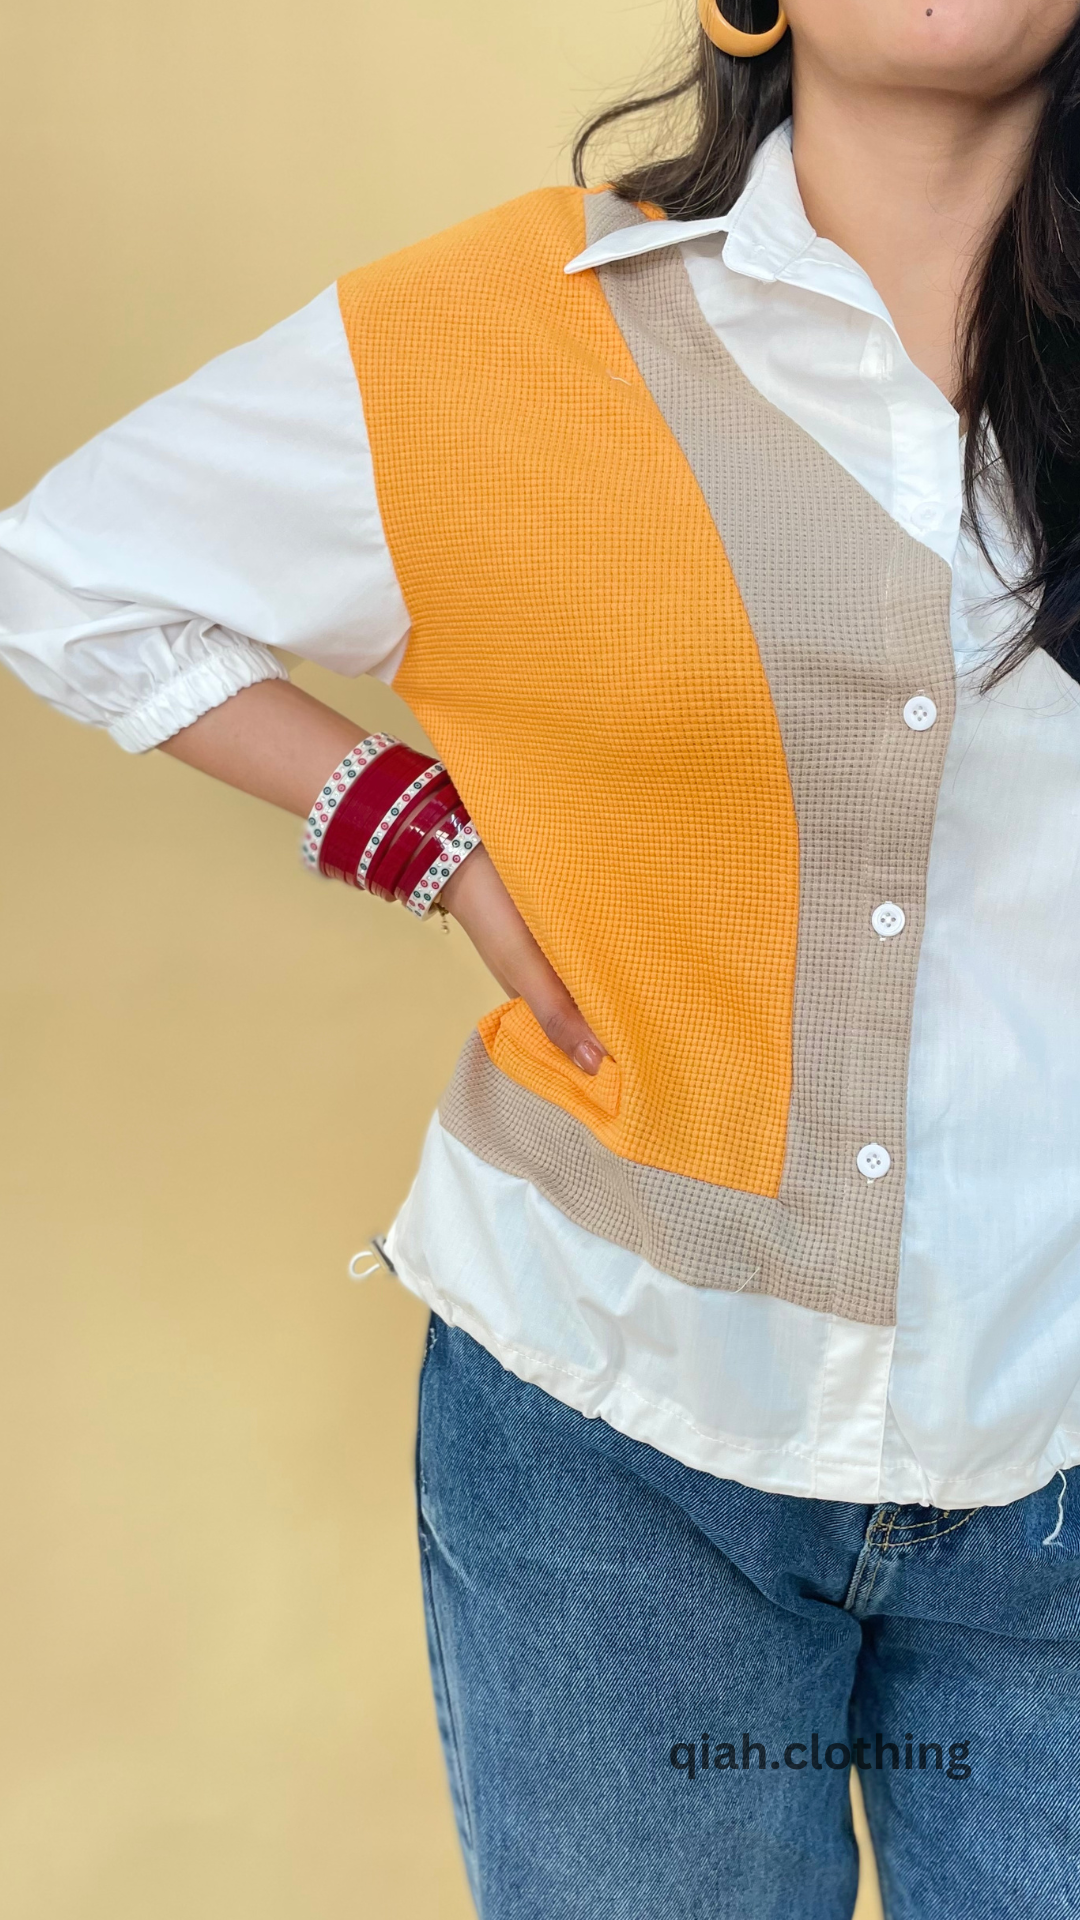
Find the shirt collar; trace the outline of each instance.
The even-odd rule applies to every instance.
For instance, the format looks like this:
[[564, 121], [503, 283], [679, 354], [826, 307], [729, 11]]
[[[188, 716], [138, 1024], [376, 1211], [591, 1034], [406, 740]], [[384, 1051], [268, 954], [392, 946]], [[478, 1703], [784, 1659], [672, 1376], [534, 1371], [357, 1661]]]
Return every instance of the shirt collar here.
[[808, 220], [801, 199], [792, 156], [791, 121], [787, 120], [762, 142], [753, 159], [746, 186], [728, 213], [699, 221], [650, 220], [619, 229], [596, 242], [566, 264], [565, 273], [571, 274], [673, 245], [704, 240], [719, 233], [728, 235], [723, 251], [724, 267], [766, 283], [782, 281], [831, 297], [880, 318], [895, 332], [890, 315], [863, 269], [834, 243], [819, 237]]

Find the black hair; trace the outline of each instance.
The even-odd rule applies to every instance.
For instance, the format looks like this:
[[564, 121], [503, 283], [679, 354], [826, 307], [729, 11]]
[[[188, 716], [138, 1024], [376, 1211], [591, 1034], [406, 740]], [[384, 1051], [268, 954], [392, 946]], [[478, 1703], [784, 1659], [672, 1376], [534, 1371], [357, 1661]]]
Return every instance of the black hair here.
[[[1045, 98], [1021, 181], [976, 266], [964, 312], [960, 347], [961, 383], [953, 401], [968, 425], [965, 447], [965, 511], [987, 553], [983, 502], [993, 500], [1030, 565], [1015, 593], [1025, 617], [986, 677], [992, 686], [1036, 648], [1042, 648], [1080, 681], [1080, 21], [1076, 22], [1041, 75]], [[722, 53], [699, 31], [692, 61], [668, 83], [594, 114], [579, 134], [573, 149], [574, 177], [584, 185], [586, 152], [598, 134], [630, 116], [676, 110], [691, 115], [687, 138], [677, 151], [647, 154], [612, 183], [620, 197], [657, 206], [670, 219], [705, 219], [728, 211], [743, 190], [755, 151], [792, 112], [790, 33], [765, 55], [743, 60]], [[776, 0], [723, 0], [723, 12], [735, 27], [761, 32], [776, 20]]]

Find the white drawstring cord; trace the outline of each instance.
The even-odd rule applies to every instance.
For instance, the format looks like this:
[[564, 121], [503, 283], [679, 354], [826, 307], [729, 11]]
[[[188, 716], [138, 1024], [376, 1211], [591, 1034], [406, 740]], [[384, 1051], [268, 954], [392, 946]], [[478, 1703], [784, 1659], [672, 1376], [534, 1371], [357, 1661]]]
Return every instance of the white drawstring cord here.
[[[348, 1275], [353, 1281], [359, 1282], [371, 1277], [380, 1270], [380, 1262], [372, 1248], [366, 1247], [354, 1254], [348, 1263]], [[356, 1271], [357, 1263], [362, 1261], [369, 1261], [373, 1262], [362, 1272]]]
[[[363, 1281], [377, 1273], [382, 1266], [391, 1275], [396, 1277], [396, 1270], [385, 1248], [385, 1236], [381, 1234], [373, 1234], [369, 1246], [363, 1248], [354, 1254], [348, 1265], [349, 1278], [357, 1282]], [[364, 1261], [374, 1262], [361, 1271], [357, 1271], [358, 1264]]]
[[1055, 1527], [1042, 1541], [1042, 1546], [1049, 1546], [1057, 1540], [1062, 1530], [1064, 1515], [1064, 1503], [1068, 1484], [1064, 1470], [1058, 1469], [1058, 1476], [1061, 1481], [1061, 1490], [1058, 1497], [1058, 1515]]

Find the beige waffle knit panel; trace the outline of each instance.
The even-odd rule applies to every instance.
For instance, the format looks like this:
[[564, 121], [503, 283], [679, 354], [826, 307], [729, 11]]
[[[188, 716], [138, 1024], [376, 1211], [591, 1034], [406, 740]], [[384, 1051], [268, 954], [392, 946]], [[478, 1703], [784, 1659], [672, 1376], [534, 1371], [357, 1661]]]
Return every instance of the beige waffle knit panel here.
[[[935, 810], [954, 709], [955, 683], [949, 624], [950, 569], [904, 532], [820, 446], [755, 391], [703, 318], [676, 247], [599, 269], [605, 296], [643, 379], [688, 460], [717, 525], [753, 627], [781, 726], [800, 836], [800, 919], [793, 1043], [793, 1089], [783, 1181], [775, 1201], [624, 1162], [579, 1123], [495, 1069], [478, 1039], [469, 1043], [439, 1111], [447, 1128], [486, 1160], [531, 1182], [579, 1224], [690, 1283], [761, 1292], [860, 1322], [894, 1323], [905, 1178], [905, 1111], [913, 1002]], [[643, 217], [609, 193], [586, 198], [589, 242]], [[908, 919], [901, 935], [882, 941], [870, 926], [871, 911], [888, 899], [901, 905]], [[870, 1141], [888, 1147], [892, 1170], [871, 1184], [857, 1171], [856, 1154]], [[932, 696], [938, 724], [921, 733], [905, 725], [903, 706], [917, 691]]]

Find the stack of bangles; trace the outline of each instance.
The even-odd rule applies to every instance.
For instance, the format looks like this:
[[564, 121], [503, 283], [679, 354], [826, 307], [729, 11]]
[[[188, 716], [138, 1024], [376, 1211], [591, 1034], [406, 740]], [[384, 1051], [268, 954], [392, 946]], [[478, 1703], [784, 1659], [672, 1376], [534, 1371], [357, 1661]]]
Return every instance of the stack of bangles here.
[[481, 840], [443, 764], [382, 733], [366, 736], [348, 753], [321, 789], [309, 816], [301, 847], [304, 863], [312, 870], [402, 905], [423, 919], [434, 907], [443, 910], [439, 897], [443, 887]]

